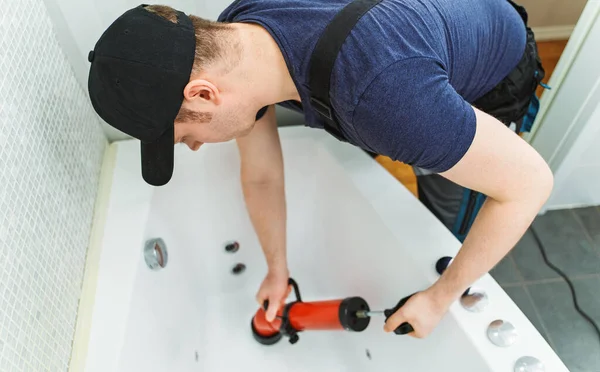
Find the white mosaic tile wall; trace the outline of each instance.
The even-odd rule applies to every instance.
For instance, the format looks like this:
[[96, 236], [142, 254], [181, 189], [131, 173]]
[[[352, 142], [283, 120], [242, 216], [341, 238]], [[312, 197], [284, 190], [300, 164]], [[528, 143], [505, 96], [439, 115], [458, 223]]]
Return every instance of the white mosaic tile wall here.
[[98, 180], [106, 139], [83, 89], [78, 84], [56, 39], [43, 0], [0, 0], [0, 372], [66, 371], [68, 366]]

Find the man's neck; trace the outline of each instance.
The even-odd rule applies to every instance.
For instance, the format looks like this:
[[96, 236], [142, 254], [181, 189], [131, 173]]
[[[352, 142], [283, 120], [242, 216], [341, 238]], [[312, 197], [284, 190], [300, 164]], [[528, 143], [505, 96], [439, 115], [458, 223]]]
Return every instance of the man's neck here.
[[250, 76], [254, 83], [253, 94], [259, 99], [261, 104], [268, 105], [284, 101], [292, 100], [301, 101], [297, 88], [292, 78], [282, 53], [278, 45], [270, 34], [263, 27], [252, 24], [236, 24], [240, 31], [239, 33], [243, 47], [243, 55], [242, 60], [244, 64], [244, 68]]

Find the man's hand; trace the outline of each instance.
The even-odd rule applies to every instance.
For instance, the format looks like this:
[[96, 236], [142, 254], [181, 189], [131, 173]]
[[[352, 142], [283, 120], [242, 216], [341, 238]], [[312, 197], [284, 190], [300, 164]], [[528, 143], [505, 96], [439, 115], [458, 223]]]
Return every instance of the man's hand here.
[[285, 271], [273, 272], [269, 272], [263, 281], [256, 297], [260, 307], [262, 307], [265, 300], [269, 300], [269, 305], [266, 314], [266, 320], [270, 322], [274, 320], [279, 308], [285, 304], [285, 302], [291, 291], [291, 286], [288, 286], [289, 275], [286, 269]]
[[418, 338], [423, 338], [429, 335], [437, 325], [448, 310], [451, 302], [441, 299], [430, 289], [416, 293], [395, 313], [389, 318], [385, 324], [384, 329], [387, 332], [392, 332], [404, 322], [408, 322], [415, 330], [408, 335]]

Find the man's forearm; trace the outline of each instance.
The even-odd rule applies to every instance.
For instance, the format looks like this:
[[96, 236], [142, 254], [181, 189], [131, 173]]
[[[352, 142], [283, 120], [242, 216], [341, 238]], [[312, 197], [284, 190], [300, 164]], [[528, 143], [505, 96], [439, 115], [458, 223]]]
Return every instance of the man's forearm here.
[[458, 298], [469, 286], [494, 267], [516, 244], [534, 219], [545, 199], [536, 197], [529, 200], [520, 200], [500, 202], [489, 197], [482, 207], [462, 247], [452, 263], [432, 288], [438, 298], [446, 302], [451, 302]]
[[287, 272], [286, 239], [286, 205], [284, 187], [283, 181], [270, 181], [261, 183], [245, 182], [241, 182], [248, 211], [255, 230], [257, 234], [269, 268], [269, 272]]

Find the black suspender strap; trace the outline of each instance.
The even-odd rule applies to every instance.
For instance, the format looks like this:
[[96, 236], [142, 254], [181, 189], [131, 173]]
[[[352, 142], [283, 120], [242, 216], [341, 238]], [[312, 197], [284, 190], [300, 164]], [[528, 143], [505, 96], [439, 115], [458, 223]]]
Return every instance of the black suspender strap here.
[[343, 8], [333, 19], [327, 26], [318, 41], [311, 56], [309, 68], [309, 86], [311, 90], [311, 106], [318, 112], [325, 122], [325, 130], [339, 140], [344, 141], [344, 137], [335, 118], [330, 99], [330, 84], [331, 76], [337, 56], [343, 44], [353, 28], [363, 15], [382, 0], [355, 0]]

